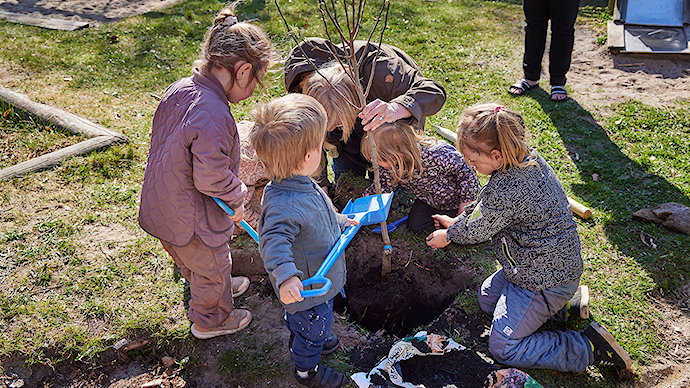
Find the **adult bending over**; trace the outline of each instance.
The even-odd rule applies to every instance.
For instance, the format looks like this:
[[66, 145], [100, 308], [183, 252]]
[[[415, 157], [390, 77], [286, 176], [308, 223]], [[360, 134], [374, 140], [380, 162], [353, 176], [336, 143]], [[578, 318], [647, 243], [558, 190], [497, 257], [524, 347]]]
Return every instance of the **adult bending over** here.
[[[285, 85], [287, 91], [311, 95], [325, 107], [328, 117], [326, 142], [333, 157], [333, 168], [336, 181], [343, 172], [350, 170], [357, 175], [364, 176], [366, 171], [372, 165], [361, 155], [360, 146], [365, 130], [373, 130], [383, 123], [390, 123], [401, 120], [423, 130], [424, 118], [439, 112], [446, 99], [445, 89], [438, 83], [423, 76], [417, 63], [407, 54], [400, 49], [386, 44], [379, 45], [362, 41], [354, 41], [356, 59], [363, 58], [359, 67], [360, 83], [364, 88], [369, 81], [370, 73], [375, 72], [371, 88], [366, 100], [367, 106], [360, 112], [342, 96], [354, 102], [358, 101], [356, 86], [346, 73], [342, 65], [332, 56], [331, 52], [343, 54], [342, 47], [322, 38], [309, 38], [291, 50], [285, 66]], [[325, 169], [322, 169], [321, 185], [326, 186]], [[319, 69], [319, 75], [315, 70], [314, 65]]]

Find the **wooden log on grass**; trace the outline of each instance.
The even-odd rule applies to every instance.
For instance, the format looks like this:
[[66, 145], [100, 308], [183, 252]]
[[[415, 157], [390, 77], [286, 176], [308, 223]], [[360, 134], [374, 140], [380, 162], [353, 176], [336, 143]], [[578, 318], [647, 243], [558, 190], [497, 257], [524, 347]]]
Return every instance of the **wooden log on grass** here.
[[110, 136], [119, 138], [121, 142], [130, 140], [124, 135], [92, 122], [86, 119], [66, 111], [33, 101], [26, 96], [12, 91], [4, 87], [0, 87], [0, 99], [17, 108], [39, 119], [53, 124], [69, 131], [73, 134], [78, 134], [91, 137], [100, 136]]
[[108, 136], [98, 136], [61, 149], [0, 170], [0, 181], [23, 175], [35, 171], [48, 169], [58, 165], [63, 161], [71, 156], [84, 155], [109, 146], [114, 143], [120, 142], [119, 138]]
[[10, 22], [21, 24], [36, 26], [49, 29], [72, 31], [83, 28], [88, 27], [90, 23], [77, 21], [60, 19], [38, 16], [9, 12], [0, 11], [0, 19], [4, 19]]
[[82, 142], [0, 170], [0, 181], [35, 171], [52, 168], [71, 156], [83, 155], [109, 146], [115, 143], [129, 142], [128, 138], [124, 135], [92, 122], [86, 119], [63, 110], [35, 102], [23, 95], [0, 86], [0, 100], [22, 111], [27, 114], [66, 130], [73, 134], [92, 137]]

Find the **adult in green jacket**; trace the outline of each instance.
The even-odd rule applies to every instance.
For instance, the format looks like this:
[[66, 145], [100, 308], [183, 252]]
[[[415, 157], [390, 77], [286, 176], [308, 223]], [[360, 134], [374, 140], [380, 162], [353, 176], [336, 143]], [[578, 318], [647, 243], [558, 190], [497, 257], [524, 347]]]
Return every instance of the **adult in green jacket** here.
[[[355, 56], [359, 62], [359, 82], [364, 90], [367, 86], [372, 72], [374, 73], [370, 90], [366, 98], [366, 106], [361, 111], [351, 104], [359, 99], [355, 83], [347, 74], [344, 67], [331, 53], [337, 53], [342, 59], [345, 55], [342, 45], [336, 45], [322, 38], [308, 38], [290, 52], [284, 69], [286, 91], [307, 94], [320, 101], [328, 113], [328, 130], [325, 147], [333, 158], [333, 166], [336, 182], [341, 173], [349, 170], [362, 177], [371, 164], [361, 155], [360, 146], [365, 131], [376, 129], [380, 124], [403, 120], [419, 130], [424, 130], [424, 118], [439, 112], [446, 99], [446, 92], [438, 82], [423, 76], [419, 66], [411, 57], [399, 48], [385, 44], [380, 45], [363, 41], [354, 41]], [[327, 186], [324, 163], [320, 180], [322, 186]]]

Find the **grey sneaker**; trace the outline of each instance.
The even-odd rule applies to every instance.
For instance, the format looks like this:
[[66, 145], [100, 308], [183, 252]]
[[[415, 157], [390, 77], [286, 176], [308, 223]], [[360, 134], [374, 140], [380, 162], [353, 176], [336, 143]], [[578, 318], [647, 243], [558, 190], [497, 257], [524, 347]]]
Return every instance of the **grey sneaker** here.
[[594, 365], [606, 365], [613, 366], [619, 369], [631, 370], [632, 361], [626, 351], [622, 348], [608, 331], [600, 324], [596, 321], [593, 321], [588, 328], [584, 330], [584, 335], [590, 340], [594, 354]]
[[232, 295], [233, 298], [237, 297], [245, 293], [248, 288], [250, 284], [250, 280], [244, 276], [231, 277]]
[[568, 303], [568, 318], [573, 317], [579, 317], [583, 319], [589, 319], [589, 291], [588, 286], [581, 285]]
[[347, 377], [344, 374], [336, 370], [321, 364], [319, 364], [308, 371], [308, 376], [305, 378], [301, 378], [295, 369], [295, 378], [301, 385], [310, 388], [339, 388], [345, 385]]

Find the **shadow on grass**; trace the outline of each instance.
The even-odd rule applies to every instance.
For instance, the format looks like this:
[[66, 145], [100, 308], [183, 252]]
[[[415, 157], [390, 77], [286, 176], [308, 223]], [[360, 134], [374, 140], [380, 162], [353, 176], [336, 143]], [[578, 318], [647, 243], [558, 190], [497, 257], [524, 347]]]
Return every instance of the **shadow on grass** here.
[[[679, 296], [690, 275], [690, 262], [686, 259], [690, 254], [690, 237], [667, 229], [662, 226], [633, 219], [631, 214], [642, 208], [652, 208], [662, 203], [673, 202], [690, 205], [690, 198], [673, 183], [662, 177], [649, 172], [647, 167], [628, 157], [610, 137], [609, 133], [585, 109], [572, 99], [564, 103], [552, 103], [546, 91], [540, 90], [532, 95], [548, 116], [557, 130], [571, 158], [578, 169], [582, 183], [571, 184], [571, 188], [575, 195], [591, 207], [605, 213], [606, 218], [601, 220], [604, 232], [612, 245], [620, 252], [632, 258], [647, 270], [662, 292], [671, 292]], [[639, 237], [642, 232], [654, 237], [657, 245], [655, 249], [644, 244]]]

